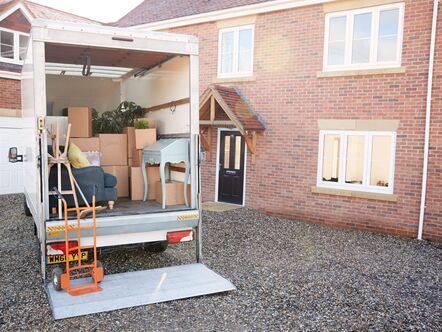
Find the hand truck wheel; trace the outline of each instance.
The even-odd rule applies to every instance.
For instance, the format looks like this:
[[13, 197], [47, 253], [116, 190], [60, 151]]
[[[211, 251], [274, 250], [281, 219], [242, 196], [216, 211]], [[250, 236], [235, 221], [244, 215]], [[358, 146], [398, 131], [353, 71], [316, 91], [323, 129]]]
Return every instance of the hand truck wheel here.
[[62, 289], [61, 286], [61, 279], [63, 272], [63, 270], [59, 267], [57, 267], [52, 270], [51, 278], [52, 276], [52, 282], [53, 286], [56, 291], [60, 291]]

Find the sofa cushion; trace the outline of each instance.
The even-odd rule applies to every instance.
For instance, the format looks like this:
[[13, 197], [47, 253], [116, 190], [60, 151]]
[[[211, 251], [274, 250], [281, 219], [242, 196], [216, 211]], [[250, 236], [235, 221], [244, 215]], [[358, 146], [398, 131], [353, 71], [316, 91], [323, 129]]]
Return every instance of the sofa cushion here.
[[82, 168], [90, 166], [90, 163], [86, 157], [82, 152], [78, 146], [71, 142], [69, 145], [68, 156], [68, 158], [71, 164], [74, 168]]
[[115, 176], [108, 173], [104, 173], [104, 187], [109, 188], [115, 187], [117, 183], [117, 178]]

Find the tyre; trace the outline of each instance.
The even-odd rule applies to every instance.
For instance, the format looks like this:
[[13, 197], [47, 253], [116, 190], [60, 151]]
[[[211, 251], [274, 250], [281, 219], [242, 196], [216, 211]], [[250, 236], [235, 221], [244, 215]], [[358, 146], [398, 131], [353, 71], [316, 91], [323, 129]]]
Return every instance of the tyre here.
[[52, 282], [53, 286], [56, 291], [60, 291], [62, 289], [61, 286], [61, 277], [63, 273], [63, 270], [59, 267], [57, 267], [52, 270]]
[[166, 251], [168, 247], [168, 242], [164, 241], [162, 242], [158, 242], [150, 244], [149, 243], [146, 247], [147, 251], [155, 253], [160, 253]]
[[29, 208], [28, 207], [27, 202], [26, 204], [26, 199], [24, 199], [24, 214], [27, 216], [32, 216], [32, 214]]

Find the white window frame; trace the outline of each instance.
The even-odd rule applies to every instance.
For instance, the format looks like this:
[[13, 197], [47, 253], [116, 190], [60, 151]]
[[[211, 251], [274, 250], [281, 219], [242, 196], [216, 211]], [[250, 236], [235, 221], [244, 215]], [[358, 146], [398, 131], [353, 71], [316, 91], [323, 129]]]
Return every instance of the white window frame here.
[[[404, 3], [392, 4], [353, 10], [330, 13], [326, 15], [324, 44], [323, 63], [323, 72], [350, 70], [359, 70], [389, 68], [396, 68], [401, 66], [402, 60], [403, 35], [404, 17]], [[399, 9], [398, 34], [398, 43], [396, 53], [396, 61], [381, 62], [377, 62], [379, 25], [379, 15], [381, 11], [392, 9]], [[370, 49], [370, 59], [368, 63], [362, 63], [352, 64], [352, 52], [353, 40], [354, 16], [359, 14], [372, 13], [372, 19]], [[329, 28], [331, 18], [341, 17], [346, 15], [346, 31], [344, 64], [338, 65], [328, 65]]]
[[[218, 78], [243, 77], [248, 77], [253, 75], [254, 57], [254, 45], [255, 27], [254, 23], [249, 25], [244, 25], [232, 27], [227, 28], [219, 29], [218, 42], [218, 67], [217, 72]], [[251, 29], [252, 37], [251, 62], [250, 71], [240, 72], [238, 71], [239, 41], [239, 31], [248, 29]], [[222, 34], [226, 32], [233, 32], [233, 57], [232, 72], [224, 73], [221, 72], [221, 65], [222, 59], [221, 55], [222, 49]]]
[[13, 47], [14, 57], [13, 59], [2, 57], [0, 52], [0, 62], [6, 63], [19, 64], [19, 65], [23, 64], [23, 60], [20, 60], [20, 47], [19, 40], [20, 36], [25, 36], [29, 38], [30, 38], [30, 35], [28, 34], [16, 31], [1, 27], [0, 31], [4, 31], [6, 32], [13, 33], [13, 43], [14, 43]]
[[[318, 159], [317, 182], [318, 187], [357, 191], [387, 194], [393, 194], [394, 186], [395, 159], [396, 151], [396, 132], [386, 131], [355, 131], [333, 130], [321, 130], [319, 136], [319, 150]], [[387, 136], [391, 137], [391, 151], [390, 160], [389, 187], [370, 186], [372, 145], [372, 138], [375, 136]], [[347, 151], [347, 146], [348, 136], [365, 136], [363, 184], [357, 184], [345, 183], [346, 173]], [[340, 135], [339, 162], [339, 173], [338, 182], [323, 181], [322, 173], [323, 171], [323, 163], [324, 141], [325, 135]]]

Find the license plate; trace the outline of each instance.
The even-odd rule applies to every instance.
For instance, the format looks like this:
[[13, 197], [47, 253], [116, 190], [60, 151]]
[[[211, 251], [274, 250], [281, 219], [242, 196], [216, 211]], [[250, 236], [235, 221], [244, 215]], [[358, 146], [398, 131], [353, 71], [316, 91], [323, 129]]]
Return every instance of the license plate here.
[[[54, 264], [65, 263], [66, 261], [66, 256], [65, 254], [61, 254], [59, 255], [51, 255], [47, 256], [46, 261], [47, 259], [47, 264]], [[73, 253], [69, 255], [69, 261], [78, 261], [78, 253]], [[88, 253], [87, 251], [83, 251], [82, 253], [81, 251], [81, 260], [87, 260], [88, 258]]]

